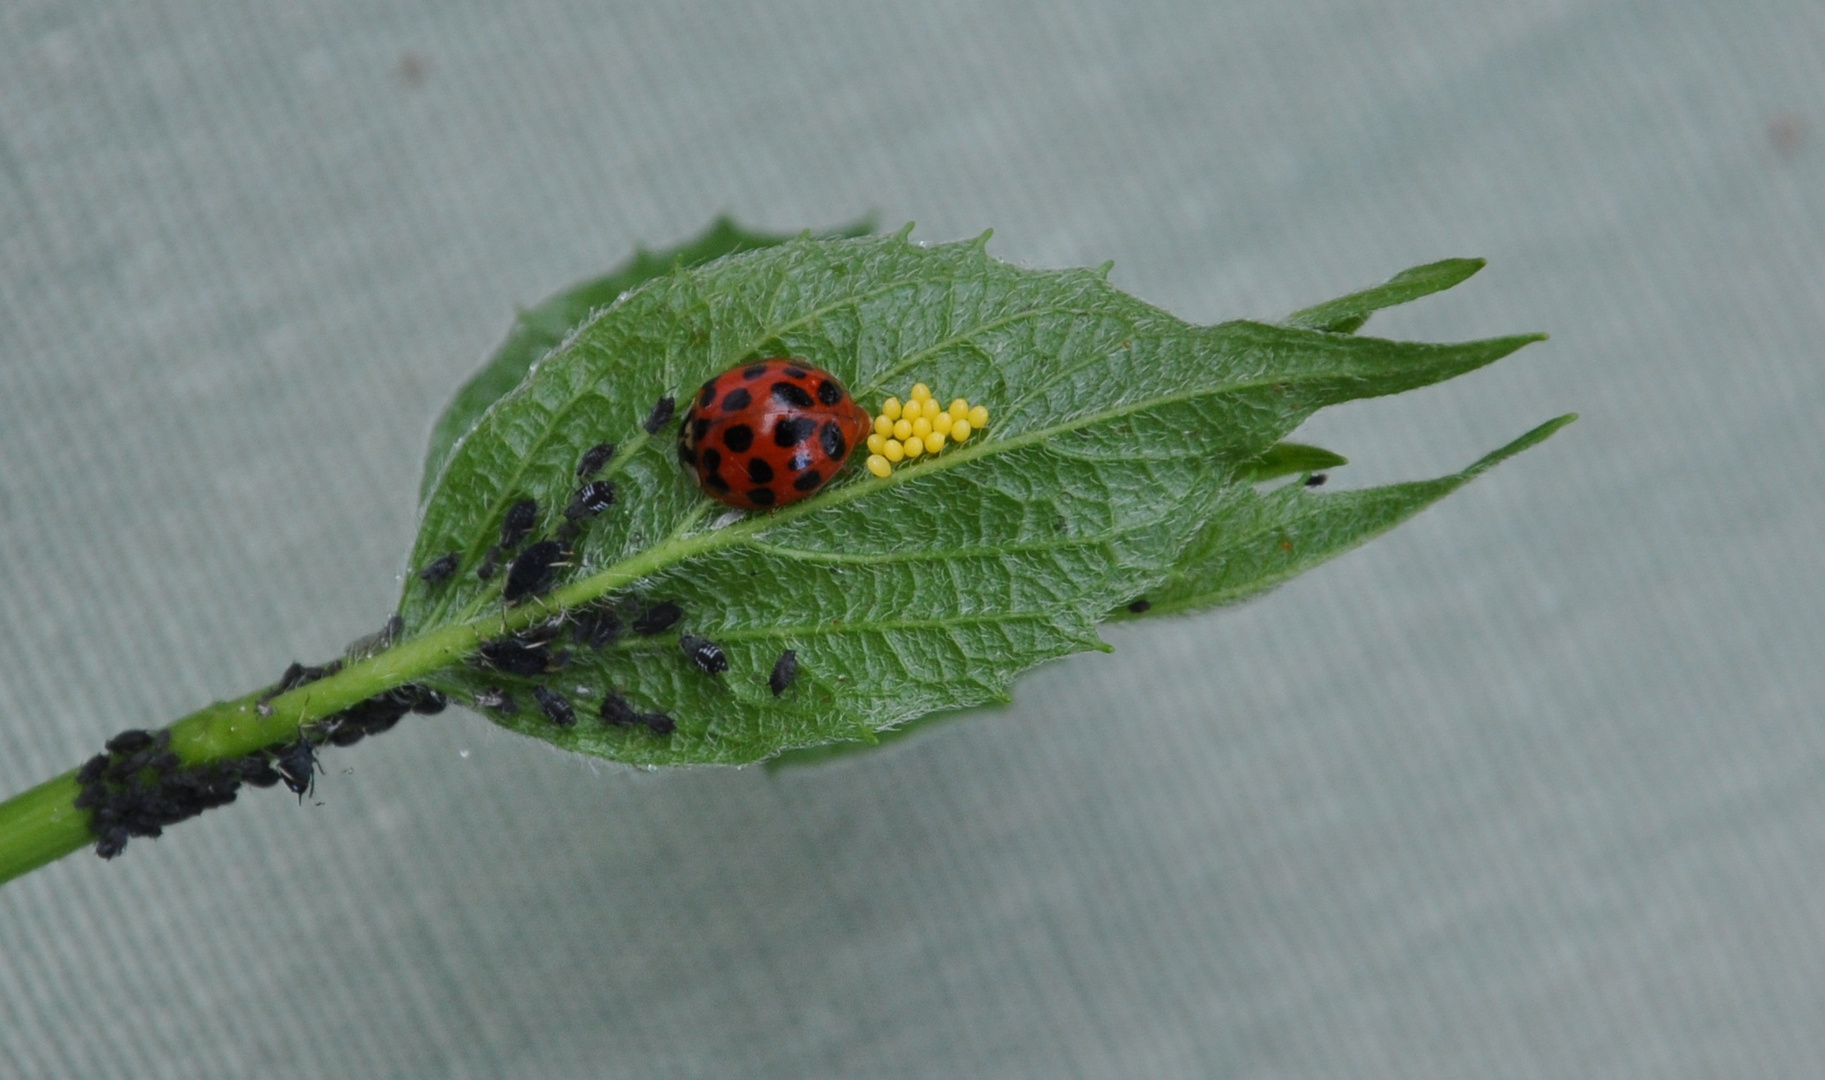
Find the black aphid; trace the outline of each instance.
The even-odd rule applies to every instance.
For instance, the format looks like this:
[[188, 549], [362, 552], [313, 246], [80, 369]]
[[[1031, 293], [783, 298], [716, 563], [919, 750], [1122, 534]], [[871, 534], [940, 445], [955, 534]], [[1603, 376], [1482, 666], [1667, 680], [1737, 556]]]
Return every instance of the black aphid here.
[[543, 646], [530, 646], [512, 638], [502, 638], [482, 644], [479, 650], [479, 658], [483, 664], [505, 673], [526, 676], [542, 674], [553, 668], [551, 652]]
[[572, 727], [576, 722], [575, 713], [570, 703], [559, 694], [543, 686], [535, 686], [532, 690], [533, 695], [547, 718], [553, 723], [562, 727]]
[[770, 672], [768, 684], [774, 697], [780, 697], [795, 679], [798, 669], [798, 662], [795, 650], [787, 649], [781, 653]]
[[500, 536], [500, 544], [503, 549], [510, 550], [523, 541], [531, 532], [536, 523], [537, 511], [537, 502], [530, 497], [519, 499], [509, 507], [502, 521]]
[[517, 714], [517, 705], [510, 693], [504, 689], [496, 687], [486, 689], [475, 694], [472, 702], [477, 708], [492, 709], [507, 715]]
[[289, 790], [299, 797], [300, 804], [314, 787], [314, 775], [317, 768], [317, 757], [315, 749], [307, 739], [301, 737], [298, 741], [283, 748], [275, 756], [274, 767]]
[[611, 481], [602, 480], [589, 482], [577, 490], [564, 512], [566, 519], [573, 521], [601, 513], [613, 505], [616, 499], [616, 485]]
[[417, 700], [411, 707], [412, 712], [422, 715], [434, 715], [442, 712], [447, 707], [448, 699], [446, 695], [436, 690], [421, 687]]
[[647, 726], [656, 735], [670, 735], [675, 731], [676, 727], [675, 721], [668, 715], [661, 712], [639, 714], [639, 721]]
[[606, 695], [600, 709], [600, 716], [603, 721], [614, 726], [632, 726], [641, 722], [641, 716], [623, 696], [610, 690]]
[[1130, 603], [1127, 608], [1129, 612], [1137, 614], [1144, 613], [1152, 608], [1151, 602], [1144, 598], [1140, 598]]
[[453, 576], [459, 567], [459, 553], [451, 552], [436, 559], [424, 567], [418, 575], [423, 583], [435, 585], [446, 581]]
[[576, 477], [581, 480], [587, 480], [608, 463], [615, 453], [615, 445], [608, 443], [599, 443], [585, 451], [580, 459], [576, 469]]
[[282, 778], [268, 757], [262, 753], [239, 760], [238, 766], [241, 778], [245, 783], [258, 788], [269, 788], [281, 782]]
[[660, 429], [670, 422], [675, 412], [675, 402], [673, 397], [667, 396], [659, 398], [644, 424], [644, 429], [649, 435], [657, 433]]
[[549, 591], [554, 582], [557, 567], [569, 553], [562, 541], [546, 540], [530, 545], [510, 564], [502, 590], [502, 599], [509, 603]]
[[1316, 473], [1307, 477], [1304, 482], [1304, 486], [1309, 487], [1318, 487], [1324, 485], [1328, 478], [1326, 473]]
[[706, 638], [686, 632], [680, 636], [680, 645], [684, 652], [700, 669], [709, 674], [716, 675], [728, 670], [729, 664], [727, 657], [721, 648]]
[[643, 635], [652, 635], [664, 632], [677, 623], [682, 616], [682, 609], [676, 602], [664, 601], [646, 608], [632, 623], [634, 631]]
[[152, 732], [134, 729], [121, 732], [104, 743], [107, 751], [111, 753], [131, 754], [152, 746], [156, 739]]
[[572, 639], [575, 643], [594, 649], [604, 648], [618, 638], [623, 629], [622, 622], [617, 612], [607, 605], [591, 605], [574, 611], [571, 616], [573, 625]]
[[501, 551], [500, 546], [493, 546], [488, 550], [483, 559], [476, 569], [477, 578], [484, 581], [490, 580], [494, 575], [498, 567]]

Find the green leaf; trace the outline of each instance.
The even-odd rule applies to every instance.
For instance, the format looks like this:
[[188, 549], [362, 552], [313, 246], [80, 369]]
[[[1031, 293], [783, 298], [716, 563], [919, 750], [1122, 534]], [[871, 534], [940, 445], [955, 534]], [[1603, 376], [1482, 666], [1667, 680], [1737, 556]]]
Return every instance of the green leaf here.
[[[1099, 272], [1021, 270], [988, 257], [984, 241], [924, 247], [899, 236], [875, 239], [796, 241], [663, 275], [598, 313], [492, 407], [456, 446], [426, 503], [412, 569], [454, 553], [461, 569], [440, 583], [409, 574], [400, 608], [408, 640], [461, 624], [479, 638], [550, 624], [569, 663], [551, 674], [512, 676], [462, 657], [428, 681], [508, 727], [577, 751], [643, 764], [736, 763], [765, 759], [789, 748], [863, 738], [931, 713], [1005, 699], [1018, 671], [1071, 652], [1102, 647], [1095, 628], [1111, 609], [1166, 586], [1209, 523], [1254, 498], [1252, 466], [1316, 409], [1425, 385], [1483, 366], [1538, 338], [1532, 334], [1450, 345], [1402, 343], [1242, 321], [1197, 328], [1113, 289]], [[663, 395], [686, 407], [699, 384], [734, 364], [772, 355], [792, 355], [837, 374], [869, 408], [916, 381], [987, 406], [993, 419], [979, 438], [878, 479], [853, 469], [810, 499], [775, 512], [741, 515], [705, 498], [673, 456], [674, 426], [649, 436], [642, 425]], [[551, 593], [509, 609], [500, 599], [502, 574], [476, 575], [513, 502], [537, 500], [537, 538], [559, 530], [583, 451], [603, 441], [620, 447], [600, 476], [619, 485], [618, 504], [588, 525]], [[599, 650], [576, 641], [575, 611], [609, 603], [626, 619], [659, 600], [682, 605], [684, 624], [657, 636], [627, 635]], [[600, 723], [595, 712], [607, 693], [676, 719], [672, 735]], [[699, 672], [679, 649], [679, 630], [705, 635], [725, 649], [731, 667], [719, 677]], [[534, 685], [562, 694], [580, 714], [575, 726], [556, 727], [531, 704]], [[783, 649], [797, 652], [798, 680], [776, 699], [766, 678]], [[517, 711], [486, 707], [498, 690], [513, 697]]]
[[1468, 279], [1485, 265], [1485, 260], [1458, 258], [1444, 260], [1404, 271], [1383, 284], [1296, 312], [1286, 319], [1287, 324], [1331, 333], [1350, 334], [1361, 328], [1374, 311], [1406, 303], [1450, 288]]
[[1459, 472], [1431, 480], [1328, 493], [1296, 485], [1265, 492], [1236, 489], [1229, 505], [1204, 526], [1171, 575], [1134, 604], [1111, 611], [1112, 621], [1179, 613], [1239, 602], [1257, 596], [1292, 577], [1389, 530], [1506, 459], [1541, 442], [1577, 418], [1573, 413], [1544, 423]]
[[[728, 254], [777, 246], [797, 234], [769, 234], [747, 231], [724, 216], [713, 223], [703, 234], [676, 247], [658, 251], [639, 250], [628, 262], [600, 277], [577, 283], [518, 313], [511, 331], [485, 364], [464, 383], [434, 425], [421, 482], [420, 500], [427, 497], [458, 439], [467, 433], [486, 409], [520, 383], [533, 363], [557, 345], [595, 310], [607, 306], [625, 292], [678, 267], [698, 266]], [[873, 231], [873, 224], [864, 220], [823, 234], [832, 237], [860, 237]]]
[[1289, 475], [1315, 472], [1346, 465], [1347, 459], [1331, 451], [1318, 447], [1290, 442], [1283, 442], [1277, 444], [1260, 456], [1244, 464], [1247, 479], [1254, 482], [1266, 481]]
[[[1539, 426], [1459, 472], [1437, 479], [1355, 491], [1321, 494], [1299, 485], [1267, 493], [1240, 493], [1232, 509], [1212, 518], [1181, 558], [1180, 564], [1159, 588], [1108, 614], [1112, 622], [1192, 612], [1251, 599], [1292, 577], [1393, 528], [1506, 459], [1541, 442], [1576, 418], [1572, 413]], [[919, 718], [867, 741], [848, 741], [787, 751], [767, 763], [770, 768], [820, 764], [889, 744], [962, 714], [948, 711]]]

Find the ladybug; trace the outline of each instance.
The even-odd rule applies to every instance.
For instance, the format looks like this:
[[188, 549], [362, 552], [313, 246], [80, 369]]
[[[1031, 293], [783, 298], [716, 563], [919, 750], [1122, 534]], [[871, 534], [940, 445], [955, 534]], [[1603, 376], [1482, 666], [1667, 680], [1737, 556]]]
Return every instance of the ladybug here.
[[791, 358], [772, 358], [732, 368], [704, 383], [681, 425], [678, 447], [680, 463], [694, 470], [702, 490], [719, 501], [744, 510], [776, 508], [804, 499], [820, 489], [841, 470], [851, 452], [862, 443], [871, 429], [872, 419], [832, 374]]

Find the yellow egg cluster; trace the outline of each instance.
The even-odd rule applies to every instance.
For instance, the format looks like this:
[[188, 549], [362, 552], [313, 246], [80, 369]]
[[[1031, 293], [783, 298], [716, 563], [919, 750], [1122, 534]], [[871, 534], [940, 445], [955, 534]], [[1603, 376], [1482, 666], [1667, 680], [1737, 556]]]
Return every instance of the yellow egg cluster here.
[[884, 478], [890, 475], [895, 465], [924, 456], [939, 454], [947, 445], [965, 443], [975, 434], [985, 429], [989, 419], [988, 410], [982, 405], [971, 406], [963, 397], [953, 400], [947, 408], [934, 398], [925, 383], [913, 385], [905, 403], [896, 397], [888, 398], [873, 422], [873, 432], [867, 438], [869, 454], [865, 465], [873, 475]]

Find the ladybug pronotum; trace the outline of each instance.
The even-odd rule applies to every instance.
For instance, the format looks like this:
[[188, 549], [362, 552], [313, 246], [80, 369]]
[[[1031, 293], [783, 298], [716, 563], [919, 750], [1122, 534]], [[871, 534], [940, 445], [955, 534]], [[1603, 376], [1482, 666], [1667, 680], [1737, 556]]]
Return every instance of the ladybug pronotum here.
[[833, 375], [796, 360], [776, 357], [734, 367], [703, 384], [681, 426], [678, 448], [680, 462], [693, 470], [702, 489], [717, 500], [744, 510], [777, 508], [806, 498], [829, 483], [870, 430], [871, 419]]

